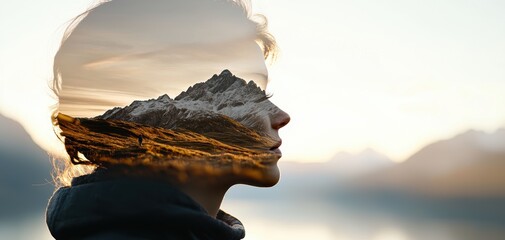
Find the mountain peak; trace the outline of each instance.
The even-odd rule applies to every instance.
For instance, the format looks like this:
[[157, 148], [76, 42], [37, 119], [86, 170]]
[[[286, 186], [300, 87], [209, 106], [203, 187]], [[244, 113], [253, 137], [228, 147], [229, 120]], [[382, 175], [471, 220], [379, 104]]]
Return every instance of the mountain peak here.
[[220, 74], [219, 76], [232, 76], [233, 75], [228, 69], [224, 69]]
[[164, 94], [160, 96], [155, 100], [160, 101], [168, 101], [173, 100], [166, 94]]
[[233, 91], [239, 88], [245, 88], [249, 89], [248, 92], [254, 92], [253, 88], [255, 89], [258, 87], [254, 84], [247, 84], [245, 80], [235, 76], [227, 69], [224, 69], [219, 75], [215, 74], [209, 79], [207, 81], [198, 83], [190, 87], [185, 91], [181, 92], [175, 99], [176, 100], [188, 99], [197, 100], [208, 100], [213, 98], [215, 94], [220, 94]]

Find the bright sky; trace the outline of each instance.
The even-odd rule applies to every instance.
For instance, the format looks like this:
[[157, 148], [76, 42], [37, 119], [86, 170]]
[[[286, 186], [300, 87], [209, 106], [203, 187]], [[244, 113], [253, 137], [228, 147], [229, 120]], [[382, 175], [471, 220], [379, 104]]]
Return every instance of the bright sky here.
[[[267, 91], [274, 94], [272, 101], [291, 115], [292, 121], [286, 128], [281, 130], [283, 160], [312, 161], [326, 161], [339, 151], [357, 152], [369, 146], [397, 160], [403, 159], [430, 142], [449, 137], [471, 128], [492, 131], [505, 125], [505, 15], [505, 1], [437, 1], [433, 0], [413, 1], [346, 1], [324, 0], [305, 1], [289, 0], [255, 0], [254, 11], [266, 14], [269, 19], [271, 32], [275, 35], [281, 48], [281, 56], [269, 69], [270, 84]], [[51, 103], [46, 81], [52, 78], [52, 58], [58, 46], [65, 22], [85, 9], [91, 0], [62, 0], [30, 1], [20, 0], [1, 3], [0, 9], [0, 113], [20, 121], [38, 144], [47, 149], [54, 148], [56, 140], [51, 130], [47, 108]]]

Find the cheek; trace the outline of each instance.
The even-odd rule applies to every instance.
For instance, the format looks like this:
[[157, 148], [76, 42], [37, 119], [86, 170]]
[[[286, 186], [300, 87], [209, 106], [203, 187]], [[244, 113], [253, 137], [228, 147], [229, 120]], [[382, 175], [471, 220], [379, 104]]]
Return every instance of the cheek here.
[[271, 120], [280, 112], [279, 108], [269, 101], [266, 101], [261, 103], [254, 107], [257, 109], [250, 127], [260, 132], [270, 135], [269, 133], [273, 133], [272, 124]]
[[269, 114], [265, 112], [263, 112], [255, 117], [255, 122], [253, 128], [259, 132], [263, 133], [268, 135], [270, 127], [270, 121]]

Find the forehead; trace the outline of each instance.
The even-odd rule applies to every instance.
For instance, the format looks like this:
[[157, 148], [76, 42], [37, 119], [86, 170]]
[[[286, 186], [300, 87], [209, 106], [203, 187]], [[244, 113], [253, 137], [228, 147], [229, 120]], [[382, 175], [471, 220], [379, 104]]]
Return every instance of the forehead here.
[[59, 70], [62, 78], [62, 90], [59, 102], [64, 106], [68, 102], [79, 102], [93, 105], [94, 100], [98, 101], [101, 94], [108, 95], [108, 105], [125, 105], [133, 99], [152, 98], [166, 93], [170, 96], [175, 96], [195, 83], [207, 80], [214, 74], [218, 74], [224, 69], [228, 69], [239, 77], [247, 81], [252, 80], [262, 88], [266, 87], [268, 75], [261, 49], [255, 41], [255, 26], [251, 25], [242, 10], [233, 5], [223, 5], [225, 1], [196, 1], [192, 0], [164, 1], [138, 1], [122, 0], [105, 4], [92, 11], [75, 29], [59, 51], [55, 59], [55, 64]]

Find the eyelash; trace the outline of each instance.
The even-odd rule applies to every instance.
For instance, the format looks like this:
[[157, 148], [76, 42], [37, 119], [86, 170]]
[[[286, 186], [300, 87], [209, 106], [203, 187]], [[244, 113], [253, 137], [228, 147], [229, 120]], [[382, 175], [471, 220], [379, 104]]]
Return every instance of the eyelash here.
[[267, 100], [273, 96], [273, 94], [266, 94], [265, 96], [258, 99], [253, 102], [257, 103], [262, 102], [266, 100]]

